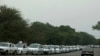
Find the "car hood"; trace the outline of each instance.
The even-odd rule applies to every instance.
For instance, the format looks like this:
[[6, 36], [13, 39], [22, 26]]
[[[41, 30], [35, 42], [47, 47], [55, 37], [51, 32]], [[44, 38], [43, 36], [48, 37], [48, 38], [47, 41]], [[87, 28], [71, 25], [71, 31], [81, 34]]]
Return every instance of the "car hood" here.
[[7, 49], [9, 47], [0, 46], [0, 49]]
[[32, 48], [28, 47], [29, 50], [39, 50], [39, 48]]
[[23, 48], [18, 48], [18, 50], [23, 50]]
[[43, 51], [49, 51], [49, 49], [44, 48]]

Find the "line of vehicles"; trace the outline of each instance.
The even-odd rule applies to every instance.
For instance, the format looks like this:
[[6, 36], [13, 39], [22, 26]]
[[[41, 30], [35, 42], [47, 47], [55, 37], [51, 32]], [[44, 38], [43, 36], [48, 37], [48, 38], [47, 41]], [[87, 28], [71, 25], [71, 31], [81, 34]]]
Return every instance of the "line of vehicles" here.
[[78, 51], [86, 47], [87, 46], [75, 45], [43, 45], [36, 43], [31, 43], [31, 44], [27, 46], [27, 45], [21, 42], [20, 42], [16, 44], [11, 43], [7, 42], [0, 42], [0, 53], [1, 55], [5, 55], [6, 53], [6, 55], [10, 54], [13, 55], [11, 54], [16, 55], [33, 55], [38, 54], [36, 55], [49, 54], [53, 54], [66, 53], [74, 51]]

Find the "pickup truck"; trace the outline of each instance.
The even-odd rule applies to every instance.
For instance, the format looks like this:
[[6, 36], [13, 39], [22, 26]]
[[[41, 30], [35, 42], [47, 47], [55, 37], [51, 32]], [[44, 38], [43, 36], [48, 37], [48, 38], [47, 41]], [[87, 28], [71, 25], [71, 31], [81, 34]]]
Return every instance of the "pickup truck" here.
[[16, 44], [5, 42], [0, 42], [0, 53], [3, 54], [16, 54], [17, 48], [15, 45]]

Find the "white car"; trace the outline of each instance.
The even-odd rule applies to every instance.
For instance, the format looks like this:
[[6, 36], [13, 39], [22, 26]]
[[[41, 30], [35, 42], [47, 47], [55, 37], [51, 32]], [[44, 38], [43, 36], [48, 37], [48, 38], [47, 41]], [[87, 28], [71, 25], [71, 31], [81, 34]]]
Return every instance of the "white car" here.
[[55, 46], [53, 45], [48, 45], [51, 51], [51, 54], [55, 54], [56, 52]]
[[50, 49], [49, 45], [42, 45], [43, 53], [44, 54], [51, 54], [52, 52], [51, 47]]
[[5, 42], [0, 42], [0, 53], [3, 54], [16, 54], [17, 48], [15, 45], [16, 44]]
[[94, 45], [93, 48], [100, 48], [100, 45]]
[[74, 46], [70, 46], [73, 48], [73, 51], [77, 51], [77, 47], [73, 45]]
[[74, 50], [72, 46], [67, 46], [68, 49], [69, 47], [69, 52], [75, 51]]
[[66, 52], [70, 52], [71, 50], [69, 49], [72, 49], [68, 46], [64, 46], [66, 47]]
[[27, 46], [26, 45], [22, 43], [17, 43], [19, 44], [16, 44], [17, 49], [18, 47], [17, 54], [27, 54], [28, 52]]
[[64, 53], [66, 52], [66, 47], [63, 45], [61, 45], [60, 48], [61, 48], [61, 52]]
[[28, 53], [31, 54], [43, 54], [42, 45], [37, 43], [33, 43], [29, 45], [28, 48]]
[[61, 53], [61, 49], [59, 45], [55, 45], [55, 52], [57, 53]]
[[76, 46], [77, 51], [81, 50], [80, 46]]

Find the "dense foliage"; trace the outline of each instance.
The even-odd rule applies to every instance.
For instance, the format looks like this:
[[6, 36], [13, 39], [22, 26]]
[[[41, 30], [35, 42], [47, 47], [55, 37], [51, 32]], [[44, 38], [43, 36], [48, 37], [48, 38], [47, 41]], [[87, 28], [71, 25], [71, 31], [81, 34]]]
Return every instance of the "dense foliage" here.
[[[92, 27], [95, 31], [96, 30], [100, 31], [100, 21], [98, 21], [97, 24]], [[99, 44], [100, 46], [100, 39], [97, 39], [97, 44]]]
[[75, 45], [79, 44], [84, 45], [92, 44], [96, 44], [96, 38], [95, 40], [94, 36], [91, 35], [85, 32], [76, 32], [75, 29], [71, 28], [70, 26], [64, 25], [58, 26], [54, 26], [48, 23], [36, 22], [32, 22], [32, 24], [28, 25], [27, 23], [21, 15], [19, 11], [13, 8], [10, 8], [6, 6], [0, 6], [0, 41], [6, 41], [15, 42], [22, 41], [30, 43], [34, 43], [49, 44], [55, 44], [62, 45], [60, 44], [71, 45]]

